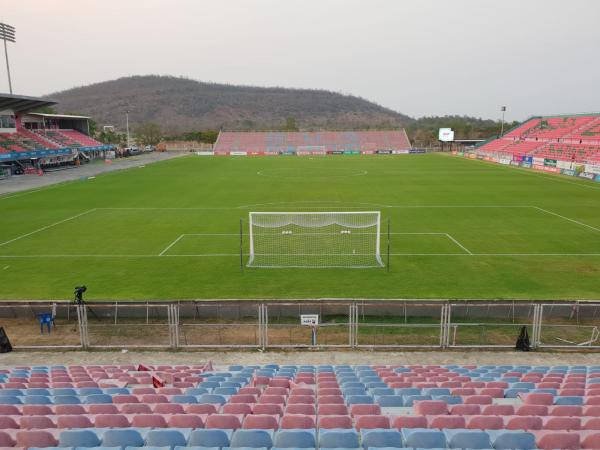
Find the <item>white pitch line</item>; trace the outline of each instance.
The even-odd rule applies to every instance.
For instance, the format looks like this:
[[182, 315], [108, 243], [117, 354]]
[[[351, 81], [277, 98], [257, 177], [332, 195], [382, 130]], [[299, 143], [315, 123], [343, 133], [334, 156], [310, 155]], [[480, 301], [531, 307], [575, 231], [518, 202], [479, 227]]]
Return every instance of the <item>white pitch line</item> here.
[[600, 256], [600, 253], [469, 253], [471, 254], [463, 253], [390, 253], [390, 256], [478, 256], [485, 257], [508, 256], [515, 256], [519, 257], [523, 256], [542, 257], [569, 256]]
[[[217, 253], [213, 254], [167, 254], [163, 255], [149, 254], [58, 254], [26, 255], [0, 255], [0, 259], [15, 259], [38, 258], [148, 258], [181, 257], [239, 257], [239, 253]], [[531, 257], [582, 256], [586, 256], [599, 257], [600, 253], [470, 253], [472, 254], [464, 253], [390, 253], [390, 256], [469, 256], [492, 257], [502, 256]]]
[[181, 234], [181, 235], [167, 246], [158, 256], [162, 256], [181, 239], [185, 236], [185, 234]]
[[600, 228], [595, 227], [576, 220], [545, 209], [536, 206], [534, 208], [545, 213], [552, 215], [582, 226], [586, 227], [595, 231], [600, 232]]
[[[97, 210], [114, 210], [118, 211], [137, 210], [141, 211], [148, 210], [163, 210], [167, 211], [174, 210], [188, 211], [217, 210], [236, 210], [253, 208], [254, 207], [283, 205], [297, 205], [297, 208], [302, 209], [316, 208], [319, 209], [351, 209], [364, 208], [364, 206], [318, 206], [317, 203], [335, 203], [333, 202], [314, 202], [315, 205], [299, 206], [301, 204], [311, 202], [280, 202], [278, 203], [273, 203], [249, 205], [245, 205], [230, 207], [104, 207], [94, 208]], [[372, 203], [354, 203], [358, 205], [369, 205], [373, 207], [388, 208], [404, 208], [408, 209], [415, 208], [460, 208], [535, 208], [535, 206], [527, 205], [392, 205]]]
[[234, 256], [239, 257], [239, 253], [223, 254], [214, 253], [216, 254], [191, 254], [187, 255], [183, 254], [167, 254], [163, 255], [149, 254], [113, 254], [115, 255], [107, 254], [56, 254], [34, 255], [0, 255], [0, 258], [5, 259], [12, 259], [19, 258], [23, 259], [30, 258], [153, 258], [176, 257], [232, 257]]
[[237, 233], [185, 233], [181, 235], [183, 236], [232, 236], [239, 236], [239, 232]]
[[35, 230], [31, 232], [24, 234], [10, 240], [0, 243], [0, 247], [5, 245], [40, 232], [50, 228], [75, 219], [97, 210], [94, 208], [73, 216], [67, 218]]
[[469, 254], [472, 255], [473, 253], [449, 234], [447, 233], [445, 233], [446, 236], [458, 246]]

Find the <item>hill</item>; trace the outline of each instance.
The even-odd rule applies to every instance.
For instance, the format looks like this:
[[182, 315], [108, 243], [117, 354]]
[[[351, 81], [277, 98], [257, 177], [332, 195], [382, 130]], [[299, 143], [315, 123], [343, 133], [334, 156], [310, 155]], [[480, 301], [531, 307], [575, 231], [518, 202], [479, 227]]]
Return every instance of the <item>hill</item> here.
[[147, 122], [157, 122], [166, 133], [177, 133], [190, 130], [223, 128], [232, 130], [277, 129], [284, 127], [287, 118], [294, 118], [298, 127], [305, 130], [326, 128], [331, 129], [383, 128], [404, 127], [414, 119], [358, 97], [321, 90], [252, 87], [200, 82], [191, 79], [166, 76], [133, 76], [71, 89], [47, 96], [59, 102], [57, 108], [60, 113], [74, 112], [91, 116], [100, 124], [112, 124], [124, 129], [126, 111], [130, 111], [130, 125], [134, 126]]

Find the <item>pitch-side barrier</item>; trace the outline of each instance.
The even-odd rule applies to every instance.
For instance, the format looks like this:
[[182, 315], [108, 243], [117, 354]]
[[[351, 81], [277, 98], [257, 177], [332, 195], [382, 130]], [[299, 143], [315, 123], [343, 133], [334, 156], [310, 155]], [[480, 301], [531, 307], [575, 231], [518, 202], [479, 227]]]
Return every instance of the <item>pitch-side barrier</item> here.
[[[16, 350], [159, 349], [322, 349], [326, 348], [383, 350], [400, 349], [513, 349], [523, 326], [528, 330], [532, 349], [600, 350], [600, 301], [559, 302], [447, 300], [308, 299], [304, 300], [233, 300], [88, 302], [83, 307], [67, 301], [16, 301], [0, 303], [0, 323]], [[41, 328], [40, 317], [49, 314], [54, 321], [49, 333], [46, 324]]]

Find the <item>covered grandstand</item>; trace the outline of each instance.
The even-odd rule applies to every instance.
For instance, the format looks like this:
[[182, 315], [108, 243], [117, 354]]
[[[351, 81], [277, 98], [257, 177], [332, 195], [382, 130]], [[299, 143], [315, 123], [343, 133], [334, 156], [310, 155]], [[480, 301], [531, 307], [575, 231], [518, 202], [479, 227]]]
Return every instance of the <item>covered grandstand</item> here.
[[220, 133], [214, 147], [214, 153], [218, 155], [271, 155], [284, 154], [307, 155], [342, 154], [376, 154], [409, 153], [412, 149], [411, 145], [404, 129], [391, 131], [331, 131], [309, 132], [240, 132], [224, 131]]
[[477, 148], [476, 153], [479, 157], [513, 165], [569, 175], [579, 175], [589, 179], [599, 179], [600, 171], [600, 113], [588, 114], [533, 117], [514, 128], [501, 137], [489, 141]]
[[56, 105], [54, 101], [39, 98], [2, 94], [0, 98], [0, 162], [5, 173], [11, 170], [39, 171], [48, 168], [72, 164], [82, 160], [103, 156], [105, 151], [110, 150], [114, 147], [105, 145], [89, 136], [89, 118], [84, 116], [36, 113], [40, 108]]

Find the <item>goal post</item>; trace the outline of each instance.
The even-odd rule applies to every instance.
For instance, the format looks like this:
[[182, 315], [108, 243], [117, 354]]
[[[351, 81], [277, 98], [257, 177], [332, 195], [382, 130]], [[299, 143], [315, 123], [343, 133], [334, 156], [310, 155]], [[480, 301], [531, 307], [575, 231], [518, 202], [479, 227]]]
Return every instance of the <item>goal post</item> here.
[[381, 216], [380, 211], [370, 211], [344, 212], [249, 212], [249, 252], [248, 267], [280, 268], [291, 267], [322, 268], [334, 267], [345, 268], [367, 268], [384, 266], [381, 256]]

